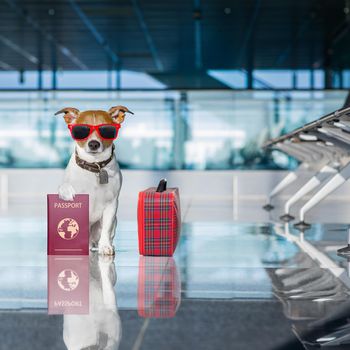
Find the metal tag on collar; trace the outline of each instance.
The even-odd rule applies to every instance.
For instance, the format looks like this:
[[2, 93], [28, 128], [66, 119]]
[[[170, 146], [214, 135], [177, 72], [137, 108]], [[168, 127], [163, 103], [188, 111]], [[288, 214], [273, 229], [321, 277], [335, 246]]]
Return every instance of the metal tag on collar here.
[[107, 171], [105, 169], [101, 169], [100, 165], [97, 163], [95, 163], [97, 166], [99, 170], [98, 177], [99, 175], [99, 183], [102, 184], [107, 184], [109, 179]]

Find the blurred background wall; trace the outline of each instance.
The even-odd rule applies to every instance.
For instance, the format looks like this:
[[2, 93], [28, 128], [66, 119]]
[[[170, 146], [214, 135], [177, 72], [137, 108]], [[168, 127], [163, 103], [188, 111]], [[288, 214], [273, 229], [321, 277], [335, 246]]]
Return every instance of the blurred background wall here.
[[66, 164], [75, 145], [61, 116], [54, 116], [55, 112], [65, 106], [71, 106], [81, 109], [109, 109], [112, 105], [120, 104], [128, 106], [136, 115], [127, 118], [116, 142], [118, 159], [121, 166], [128, 169], [168, 170], [177, 169], [211, 170], [216, 169], [268, 169], [294, 167], [296, 163], [281, 154], [266, 154], [261, 151], [261, 146], [268, 138], [277, 136], [282, 132], [290, 130], [338, 108], [343, 104], [346, 96], [346, 91], [229, 91], [225, 90], [147, 91], [73, 91], [4, 91], [0, 93], [0, 166], [4, 168], [63, 168]]
[[230, 0], [180, 0], [175, 2], [154, 0], [87, 1], [79, 0], [36, 1], [30, 0], [0, 0], [0, 168], [64, 168], [74, 146], [62, 118], [53, 116], [55, 112], [66, 105], [81, 109], [106, 109], [117, 104], [127, 105], [136, 114], [127, 119], [116, 142], [119, 162], [124, 169], [162, 170], [288, 169], [296, 166], [295, 161], [281, 154], [261, 152], [261, 145], [269, 138], [274, 137], [341, 107], [346, 99], [350, 83], [350, 35], [349, 0], [324, 1]]

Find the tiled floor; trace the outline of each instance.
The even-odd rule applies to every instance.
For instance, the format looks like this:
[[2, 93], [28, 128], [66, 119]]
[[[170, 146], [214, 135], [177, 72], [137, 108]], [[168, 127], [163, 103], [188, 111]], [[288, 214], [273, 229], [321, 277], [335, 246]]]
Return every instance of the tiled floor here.
[[[240, 202], [240, 208], [235, 208], [231, 202], [218, 200], [213, 202], [189, 201], [182, 206], [183, 224], [181, 238], [174, 258], [139, 257], [137, 245], [137, 229], [133, 206], [121, 208], [115, 243], [117, 250], [115, 259], [103, 259], [91, 255], [90, 260], [78, 259], [46, 259], [46, 221], [44, 208], [21, 215], [20, 206], [11, 209], [0, 217], [0, 319], [1, 349], [224, 349], [294, 350], [317, 347], [337, 349], [350, 349], [350, 312], [348, 262], [336, 255], [336, 250], [346, 244], [347, 212], [343, 202], [334, 203], [329, 208], [324, 204], [309, 217], [313, 224], [312, 229], [301, 234], [290, 226], [279, 223], [273, 216], [278, 216], [280, 209], [270, 214], [263, 211], [259, 202]], [[67, 290], [59, 289], [58, 276]]]

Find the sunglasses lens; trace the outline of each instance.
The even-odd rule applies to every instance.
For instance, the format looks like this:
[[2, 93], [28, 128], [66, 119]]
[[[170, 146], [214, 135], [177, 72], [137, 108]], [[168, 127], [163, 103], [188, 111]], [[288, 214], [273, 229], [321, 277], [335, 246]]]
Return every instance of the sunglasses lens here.
[[100, 126], [99, 129], [100, 134], [102, 138], [109, 139], [115, 139], [117, 135], [117, 131], [116, 127], [115, 127], [111, 125], [107, 125], [103, 126]]
[[72, 135], [74, 139], [79, 140], [84, 139], [89, 136], [90, 130], [91, 129], [87, 126], [81, 125], [77, 125], [72, 128]]

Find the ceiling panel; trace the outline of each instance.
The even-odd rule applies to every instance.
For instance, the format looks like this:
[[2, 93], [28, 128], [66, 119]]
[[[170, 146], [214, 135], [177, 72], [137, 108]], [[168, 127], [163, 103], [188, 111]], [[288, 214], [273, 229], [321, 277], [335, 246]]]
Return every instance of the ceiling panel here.
[[[210, 69], [261, 68], [309, 68], [315, 63], [334, 67], [350, 68], [350, 41], [349, 24], [344, 11], [344, 1], [246, 0], [242, 1], [224, 0], [201, 0], [201, 21], [200, 19], [203, 70]], [[185, 0], [168, 1], [154, 0], [136, 0], [149, 35], [148, 40], [137, 16], [132, 0], [109, 0], [89, 1], [76, 0], [77, 4], [114, 53], [119, 56], [123, 68], [154, 73], [175, 72], [190, 72], [195, 70], [195, 46], [194, 2]], [[110, 65], [110, 60], [102, 46], [97, 42], [92, 34], [75, 11], [68, 0], [43, 1], [21, 0], [0, 0], [0, 33], [8, 39], [13, 45], [0, 40], [0, 60], [20, 70], [32, 70], [38, 67], [12, 47], [18, 46], [26, 53], [38, 57], [42, 56], [42, 64], [48, 68], [52, 66], [52, 59], [56, 52], [58, 68], [71, 70], [80, 69], [79, 65], [58, 49], [57, 45], [62, 45], [88, 69], [107, 69]], [[50, 34], [54, 39], [55, 45], [46, 40], [28, 21], [28, 16], [46, 33]], [[153, 43], [157, 55], [163, 66], [163, 71], [157, 68], [149, 42], [149, 38]], [[325, 59], [325, 52], [332, 52], [330, 59]], [[340, 29], [341, 39], [335, 40]]]

